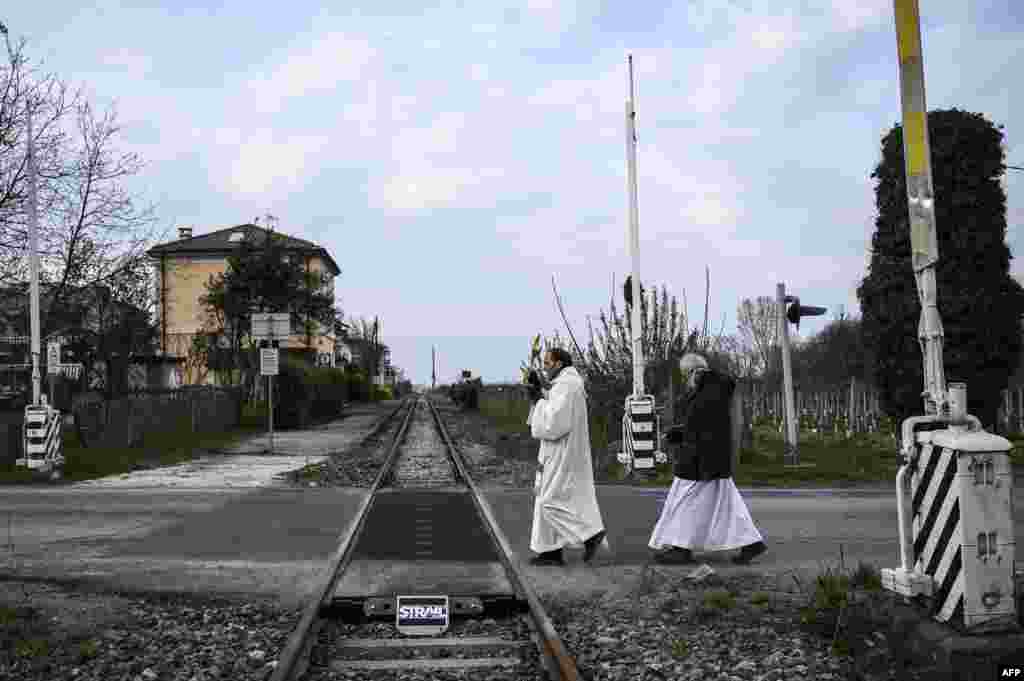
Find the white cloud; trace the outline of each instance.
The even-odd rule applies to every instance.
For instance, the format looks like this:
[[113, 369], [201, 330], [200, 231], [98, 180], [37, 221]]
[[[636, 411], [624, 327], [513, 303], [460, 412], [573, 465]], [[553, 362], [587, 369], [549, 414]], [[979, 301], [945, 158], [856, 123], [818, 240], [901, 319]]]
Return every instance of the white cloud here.
[[248, 81], [248, 101], [266, 111], [279, 111], [286, 98], [333, 92], [342, 82], [352, 82], [360, 79], [378, 53], [367, 40], [352, 37], [336, 32], [331, 32], [315, 40], [309, 45], [292, 53], [279, 65], [268, 74], [255, 76]]
[[503, 170], [495, 168], [450, 168], [419, 165], [404, 169], [371, 188], [371, 203], [377, 209], [399, 214], [413, 214], [445, 207], [455, 207], [469, 208], [490, 203], [488, 198], [493, 190], [493, 182], [503, 176]]
[[119, 50], [113, 52], [109, 52], [101, 57], [101, 61], [104, 65], [116, 68], [132, 78], [141, 79], [145, 78], [152, 70], [153, 60], [149, 55], [131, 50]]
[[489, 70], [487, 65], [478, 63], [476, 64], [471, 64], [469, 69], [470, 79], [480, 82], [489, 80]]
[[222, 190], [239, 197], [252, 197], [270, 194], [281, 195], [301, 185], [310, 175], [308, 168], [312, 163], [311, 157], [329, 141], [326, 137], [294, 135], [278, 138], [272, 130], [260, 129], [249, 131], [234, 129], [220, 129], [214, 132], [215, 143], [220, 146], [222, 163], [213, 163], [209, 169], [211, 182]]
[[460, 148], [459, 141], [466, 124], [466, 115], [461, 112], [441, 112], [429, 126], [420, 128], [407, 128], [399, 130], [391, 140], [392, 157], [400, 166], [406, 163], [416, 163], [431, 157], [455, 154]]
[[852, 32], [866, 29], [875, 28], [888, 22], [894, 22], [893, 13], [893, 5], [891, 0], [832, 0], [833, 19], [840, 30]]
[[414, 110], [419, 103], [418, 99], [414, 96], [402, 95], [391, 96], [391, 118], [393, 122], [403, 123], [411, 120]]

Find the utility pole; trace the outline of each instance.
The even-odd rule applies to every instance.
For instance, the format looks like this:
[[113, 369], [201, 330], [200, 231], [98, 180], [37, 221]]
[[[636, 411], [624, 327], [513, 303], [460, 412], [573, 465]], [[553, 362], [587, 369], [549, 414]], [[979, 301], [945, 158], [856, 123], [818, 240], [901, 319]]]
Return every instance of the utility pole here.
[[785, 284], [780, 282], [777, 286], [777, 299], [779, 331], [781, 342], [784, 382], [784, 391], [783, 402], [784, 406], [785, 438], [784, 465], [797, 465], [799, 461], [796, 416], [795, 412], [794, 395], [788, 326], [785, 313], [786, 299]]
[[26, 101], [27, 117], [27, 159], [29, 200], [28, 205], [30, 265], [30, 309], [33, 405], [39, 406], [41, 398], [40, 343], [41, 330], [40, 309], [37, 193], [37, 183], [34, 145], [31, 102]]
[[432, 390], [436, 388], [436, 346], [432, 346], [432, 382], [431, 386]]

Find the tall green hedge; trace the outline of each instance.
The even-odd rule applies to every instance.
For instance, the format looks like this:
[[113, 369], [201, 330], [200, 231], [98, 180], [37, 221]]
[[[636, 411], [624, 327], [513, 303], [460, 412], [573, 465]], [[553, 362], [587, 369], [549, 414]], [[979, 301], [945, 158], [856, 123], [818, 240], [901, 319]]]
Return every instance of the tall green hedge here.
[[311, 421], [334, 417], [340, 414], [343, 403], [350, 400], [351, 378], [341, 369], [311, 367], [301, 360], [286, 356], [281, 359], [279, 373], [274, 382], [275, 422], [282, 428], [299, 428], [308, 425]]
[[370, 389], [370, 384], [366, 377], [365, 373], [360, 370], [350, 370], [346, 372], [349, 400], [363, 402], [370, 401], [371, 396]]

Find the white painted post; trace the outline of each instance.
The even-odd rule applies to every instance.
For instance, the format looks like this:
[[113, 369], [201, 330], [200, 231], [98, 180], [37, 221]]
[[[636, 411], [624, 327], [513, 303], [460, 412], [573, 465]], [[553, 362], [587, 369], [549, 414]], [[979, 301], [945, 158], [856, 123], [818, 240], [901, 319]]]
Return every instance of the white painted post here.
[[273, 375], [268, 376], [269, 394], [268, 400], [269, 410], [268, 418], [270, 446], [270, 453], [274, 455], [274, 440], [273, 417]]
[[788, 331], [788, 326], [785, 314], [785, 284], [780, 282], [777, 286], [778, 321], [781, 340], [784, 380], [785, 442], [784, 465], [797, 465], [799, 461], [797, 424], [793, 393], [793, 383]]
[[1017, 432], [1024, 432], [1024, 387], [1017, 388]]
[[[272, 456], [275, 452], [274, 441], [273, 414], [273, 374], [268, 374], [268, 423], [269, 445], [269, 452]], [[270, 334], [268, 344], [273, 348], [275, 333], [274, 323], [270, 324]]]
[[30, 273], [30, 311], [33, 405], [39, 406], [41, 397], [40, 348], [41, 323], [40, 316], [39, 265], [38, 242], [37, 183], [31, 105], [27, 102], [27, 163], [29, 200], [28, 204]]

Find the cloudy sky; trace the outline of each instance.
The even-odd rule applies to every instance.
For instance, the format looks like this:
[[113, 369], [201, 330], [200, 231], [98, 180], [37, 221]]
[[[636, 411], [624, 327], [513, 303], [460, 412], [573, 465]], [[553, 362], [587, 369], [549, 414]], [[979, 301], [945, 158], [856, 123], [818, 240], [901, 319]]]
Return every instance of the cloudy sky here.
[[[872, 170], [879, 158], [880, 138], [901, 116], [892, 0], [678, 0], [674, 2], [599, 2], [546, 0], [422, 3], [381, 1], [336, 3], [290, 2], [6, 2], [0, 21], [30, 41], [28, 53], [105, 104], [115, 102], [124, 127], [122, 143], [149, 162], [133, 187], [157, 203], [169, 239], [177, 225], [194, 225], [197, 235], [272, 213], [283, 231], [328, 247], [343, 271], [336, 288], [347, 314], [381, 319], [383, 339], [413, 382], [430, 383], [432, 345], [438, 348], [440, 382], [467, 368], [488, 382], [514, 378], [533, 333], [564, 329], [550, 290], [554, 274], [578, 338], [628, 274], [624, 106], [627, 90], [626, 54], [633, 53], [636, 77], [641, 278], [687, 300], [691, 324], [703, 323], [704, 265], [711, 267], [710, 325], [732, 334], [739, 300], [774, 294], [778, 282], [831, 314], [801, 325], [804, 336], [818, 331], [840, 306], [859, 315], [855, 289], [863, 276], [874, 216]], [[1005, 128], [1009, 164], [1024, 166], [1024, 100], [1011, 81], [1024, 70], [1024, 5], [1018, 0], [921, 0], [928, 108], [956, 107], [984, 114]], [[1009, 244], [1016, 255], [1022, 246], [1024, 172], [1008, 177]]]

